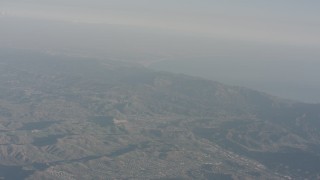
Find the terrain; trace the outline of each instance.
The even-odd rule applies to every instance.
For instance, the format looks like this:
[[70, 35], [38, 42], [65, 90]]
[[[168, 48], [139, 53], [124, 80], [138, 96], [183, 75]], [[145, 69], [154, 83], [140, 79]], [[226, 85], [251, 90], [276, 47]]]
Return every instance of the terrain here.
[[[247, 58], [222, 56], [206, 57], [174, 58], [162, 61], [152, 63], [147, 67], [160, 71], [164, 71], [187, 74], [189, 75], [202, 77], [207, 79], [211, 79], [228, 84], [246, 87], [271, 94], [279, 97], [309, 103], [319, 103], [320, 99], [318, 93], [320, 90], [320, 82], [316, 73], [318, 71], [317, 68], [320, 64], [317, 58], [312, 58], [305, 55], [293, 55], [288, 58], [280, 57], [270, 57], [266, 58], [256, 57], [245, 57]], [[227, 71], [231, 69], [233, 71]]]
[[138, 65], [116, 61], [72, 57], [22, 51], [1, 50], [0, 57], [0, 178], [5, 179], [304, 179], [320, 179], [320, 105], [302, 103], [283, 99], [250, 89], [228, 85], [195, 77], [151, 70]]

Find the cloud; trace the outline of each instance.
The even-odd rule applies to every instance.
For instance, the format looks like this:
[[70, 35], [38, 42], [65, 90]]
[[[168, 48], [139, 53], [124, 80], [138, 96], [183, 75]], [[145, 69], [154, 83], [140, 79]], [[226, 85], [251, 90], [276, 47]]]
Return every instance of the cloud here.
[[5, 11], [0, 11], [0, 16], [6, 16], [7, 14], [7, 12]]

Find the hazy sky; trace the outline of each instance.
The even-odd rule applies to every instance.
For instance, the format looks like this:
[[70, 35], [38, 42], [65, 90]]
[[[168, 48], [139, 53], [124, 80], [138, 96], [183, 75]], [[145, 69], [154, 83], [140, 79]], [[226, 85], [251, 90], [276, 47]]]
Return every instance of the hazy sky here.
[[261, 90], [284, 97], [312, 102], [320, 102], [320, 82], [318, 69], [320, 56], [320, 0], [166, 0], [0, 0], [0, 48], [19, 48], [45, 51], [51, 53], [60, 53], [79, 56], [93, 56], [105, 59], [117, 59], [142, 63], [146, 65], [155, 64], [160, 61], [166, 63], [160, 64], [162, 69], [202, 76], [227, 83], [241, 85]]
[[149, 27], [169, 30], [184, 33], [191, 33], [207, 37], [222, 38], [234, 40], [241, 40], [305, 46], [320, 46], [320, 1], [314, 0], [309, 0], [305, 1], [299, 0], [227, 0], [220, 1], [210, 0], [111, 0], [19, 0], [2, 0], [0, 3], [0, 9], [3, 15], [5, 14], [13, 16], [60, 20], [74, 22], [99, 23], [129, 25], [144, 27]]

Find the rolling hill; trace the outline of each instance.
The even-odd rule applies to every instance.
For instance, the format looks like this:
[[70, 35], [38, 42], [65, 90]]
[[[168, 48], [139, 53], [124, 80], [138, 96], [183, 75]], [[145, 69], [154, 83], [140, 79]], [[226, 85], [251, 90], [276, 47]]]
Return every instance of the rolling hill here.
[[69, 57], [24, 51], [0, 50], [0, 177], [7, 179], [176, 179], [300, 179], [304, 178], [315, 179], [320, 178], [320, 105], [303, 103], [283, 99], [250, 89], [228, 85], [196, 77], [151, 70], [135, 64], [114, 61]]

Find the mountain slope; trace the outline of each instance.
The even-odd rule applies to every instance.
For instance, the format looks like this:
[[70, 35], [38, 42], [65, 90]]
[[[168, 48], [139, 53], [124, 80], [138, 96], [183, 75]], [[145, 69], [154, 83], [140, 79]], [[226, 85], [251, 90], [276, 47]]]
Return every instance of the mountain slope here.
[[228, 86], [220, 83], [189, 76], [153, 71], [136, 65], [110, 61], [101, 61], [90, 59], [66, 57], [26, 52], [19, 53], [15, 52], [1, 51], [0, 58], [0, 153], [1, 159], [0, 176], [9, 179], [16, 178], [43, 179], [103, 179], [107, 177], [121, 179], [272, 179], [307, 178], [316, 179], [320, 171], [320, 151], [319, 132], [320, 104], [307, 104], [276, 98], [260, 92], [239, 87]]

